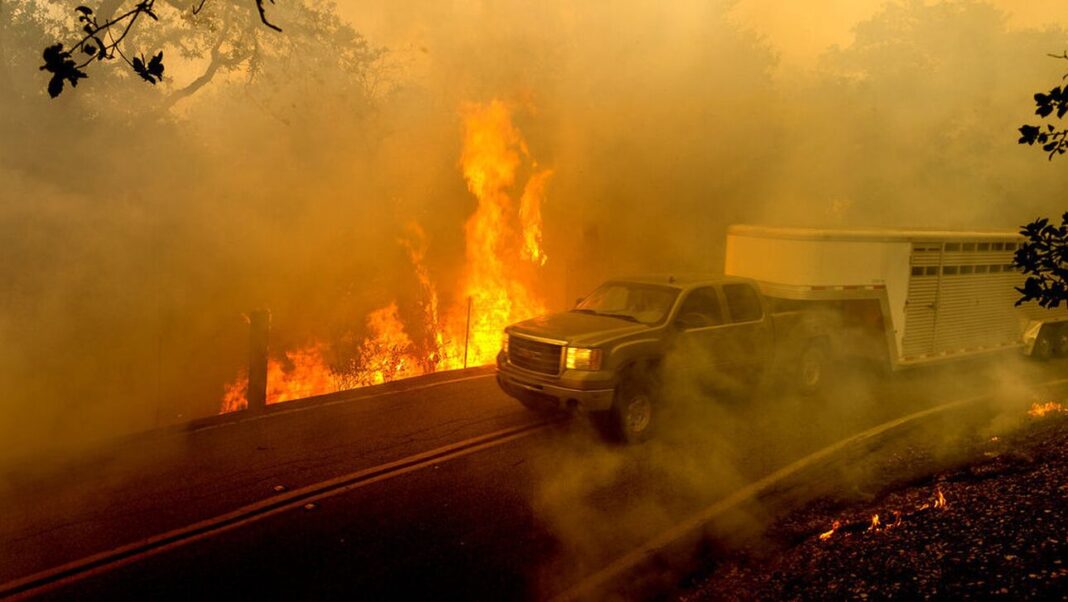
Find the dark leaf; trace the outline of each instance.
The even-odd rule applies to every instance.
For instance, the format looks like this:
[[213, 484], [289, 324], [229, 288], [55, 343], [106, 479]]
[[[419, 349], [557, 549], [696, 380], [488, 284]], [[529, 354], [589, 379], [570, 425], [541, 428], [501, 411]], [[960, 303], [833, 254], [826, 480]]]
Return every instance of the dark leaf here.
[[1036, 110], [1035, 113], [1042, 117], [1046, 117], [1052, 113], [1053, 109], [1052, 105], [1047, 104], [1039, 106]]
[[162, 50], [145, 65], [143, 58], [135, 57], [132, 62], [133, 69], [141, 78], [150, 83], [154, 84], [161, 80], [164, 67], [162, 63]]
[[64, 80], [70, 82], [72, 86], [76, 86], [78, 80], [87, 77], [85, 73], [77, 68], [76, 64], [72, 59], [70, 52], [64, 51], [62, 43], [45, 48], [43, 57], [46, 63], [39, 68], [52, 74], [47, 87], [48, 93], [53, 99], [63, 91]]
[[74, 10], [87, 16], [92, 14], [93, 10], [86, 6], [78, 6]]
[[1037, 126], [1026, 125], [1019, 127], [1019, 131], [1021, 136], [1017, 143], [1033, 145], [1039, 133], [1039, 129]]
[[63, 77], [59, 75], [53, 75], [49, 81], [47, 88], [47, 90], [51, 98], [55, 98], [63, 91]]
[[93, 56], [97, 53], [97, 48], [91, 44], [85, 44], [83, 47], [83, 52], [87, 55]]
[[162, 61], [163, 57], [162, 49], [150, 60], [147, 66], [147, 70], [149, 74], [155, 77], [159, 80], [162, 80], [164, 70], [164, 66]]
[[63, 50], [63, 44], [56, 44], [45, 48], [43, 52], [43, 57], [45, 64], [39, 69], [55, 72], [60, 64], [62, 64], [64, 60], [70, 57], [70, 53]]

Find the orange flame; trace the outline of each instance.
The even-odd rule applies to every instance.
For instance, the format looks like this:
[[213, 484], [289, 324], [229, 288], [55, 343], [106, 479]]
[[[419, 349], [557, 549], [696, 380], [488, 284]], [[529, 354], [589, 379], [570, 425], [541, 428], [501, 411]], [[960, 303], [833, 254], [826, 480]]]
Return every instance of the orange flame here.
[[[477, 208], [465, 226], [467, 260], [461, 294], [449, 317], [446, 328], [447, 338], [456, 346], [467, 340], [468, 366], [491, 363], [499, 350], [501, 332], [508, 323], [545, 313], [545, 305], [518, 276], [526, 272], [520, 262], [525, 257], [540, 267], [546, 260], [540, 246], [541, 228], [540, 205], [549, 170], [534, 171], [525, 185], [518, 213], [510, 193], [523, 160], [529, 156], [525, 140], [513, 123], [509, 106], [498, 99], [484, 105], [468, 105], [464, 111], [465, 134], [461, 165], [468, 187], [478, 200]], [[521, 242], [517, 243], [512, 235], [515, 221], [519, 221], [523, 233]], [[451, 357], [463, 359], [462, 349], [454, 347]], [[468, 301], [470, 305], [470, 330], [466, 329]]]
[[939, 509], [943, 509], [947, 508], [947, 503], [945, 498], [940, 488], [937, 491], [936, 498], [933, 504], [933, 508]]
[[[322, 355], [321, 345], [312, 345], [302, 349], [285, 352], [285, 360], [270, 359], [268, 363], [267, 376], [267, 405], [329, 393], [337, 390], [335, 374], [327, 368]], [[225, 387], [221, 413], [236, 411], [247, 407], [246, 392], [248, 385], [248, 373], [243, 373]]]
[[[545, 305], [528, 284], [548, 259], [542, 247], [542, 206], [552, 170], [542, 169], [532, 160], [524, 137], [513, 122], [511, 107], [498, 99], [485, 104], [468, 104], [463, 109], [464, 139], [460, 165], [467, 187], [477, 200], [477, 207], [465, 224], [466, 260], [458, 293], [443, 318], [439, 313], [439, 296], [424, 262], [427, 248], [424, 233], [418, 224], [409, 224], [402, 240], [421, 288], [422, 331], [427, 335], [418, 344], [410, 338], [395, 301], [369, 314], [366, 335], [348, 366], [331, 366], [324, 360], [320, 343], [286, 355], [286, 361], [270, 360], [268, 372], [268, 403], [355, 387], [377, 384], [430, 372], [492, 363], [499, 349], [501, 334], [505, 325], [545, 313]], [[244, 409], [248, 376], [240, 376], [225, 388], [221, 412]], [[517, 201], [513, 199], [519, 172], [529, 173]]]
[[542, 248], [542, 228], [541, 207], [544, 197], [544, 190], [551, 175], [552, 171], [547, 170], [539, 172], [535, 172], [527, 182], [520, 200], [519, 217], [522, 225], [523, 237], [522, 257], [541, 267], [546, 263], [547, 257]]
[[832, 528], [829, 530], [820, 534], [819, 535], [819, 540], [824, 541], [829, 540], [840, 527], [840, 521], [836, 520], [832, 522]]
[[878, 514], [873, 514], [870, 527], [869, 526], [868, 531], [878, 531], [880, 528], [880, 520]]
[[406, 332], [403, 322], [399, 319], [398, 309], [395, 303], [369, 313], [367, 320], [368, 331], [372, 334], [362, 342], [359, 351], [359, 365], [356, 375], [356, 386], [364, 386], [383, 383], [399, 378], [407, 378], [423, 372], [420, 363], [413, 354], [414, 346]]
[[1038, 418], [1051, 413], [1061, 413], [1068, 412], [1061, 403], [1051, 401], [1044, 404], [1033, 403], [1028, 413], [1030, 416]]

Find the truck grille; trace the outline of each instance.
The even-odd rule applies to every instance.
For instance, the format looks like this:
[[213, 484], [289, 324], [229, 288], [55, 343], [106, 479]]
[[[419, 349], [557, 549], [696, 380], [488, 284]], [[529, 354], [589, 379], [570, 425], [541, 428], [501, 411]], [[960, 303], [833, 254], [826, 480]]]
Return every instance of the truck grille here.
[[549, 375], [558, 375], [560, 368], [562, 346], [509, 335], [508, 359], [512, 365], [531, 371]]

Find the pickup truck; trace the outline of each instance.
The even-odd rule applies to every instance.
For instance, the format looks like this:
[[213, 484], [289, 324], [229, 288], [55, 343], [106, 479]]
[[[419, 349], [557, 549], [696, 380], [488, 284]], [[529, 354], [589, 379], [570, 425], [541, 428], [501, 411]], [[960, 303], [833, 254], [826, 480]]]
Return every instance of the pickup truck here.
[[772, 311], [772, 301], [763, 296], [755, 280], [730, 276], [666, 277], [621, 278], [606, 282], [569, 311], [538, 317], [507, 326], [497, 360], [497, 381], [503, 390], [532, 410], [561, 409], [588, 413], [610, 438], [624, 442], [636, 442], [649, 437], [658, 407], [659, 371], [663, 359], [671, 352], [699, 358], [701, 370], [754, 381], [770, 374], [787, 374], [802, 391], [814, 391], [822, 382], [831, 347], [827, 334], [828, 328], [815, 311]]

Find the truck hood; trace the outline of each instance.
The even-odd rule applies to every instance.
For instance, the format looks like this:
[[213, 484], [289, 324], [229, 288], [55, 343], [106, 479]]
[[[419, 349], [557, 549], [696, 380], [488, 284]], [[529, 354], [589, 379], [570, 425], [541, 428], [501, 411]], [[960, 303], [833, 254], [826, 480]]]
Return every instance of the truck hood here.
[[596, 345], [610, 340], [650, 329], [650, 326], [626, 321], [622, 319], [576, 312], [564, 312], [541, 316], [511, 325], [507, 332], [564, 341], [571, 344], [586, 345]]

